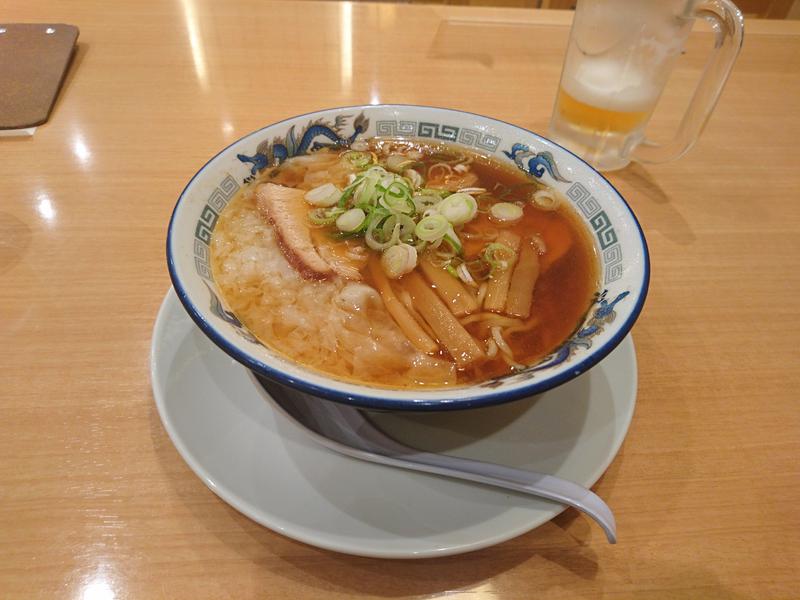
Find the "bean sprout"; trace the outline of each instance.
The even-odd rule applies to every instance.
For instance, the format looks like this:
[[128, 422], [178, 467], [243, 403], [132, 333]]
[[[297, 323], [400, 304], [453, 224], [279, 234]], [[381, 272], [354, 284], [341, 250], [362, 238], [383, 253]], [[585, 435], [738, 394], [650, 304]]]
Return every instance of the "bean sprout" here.
[[491, 333], [493, 338], [501, 352], [508, 355], [513, 359], [513, 353], [510, 347], [502, 336], [501, 331], [501, 327], [497, 326], [493, 326], [491, 329]]

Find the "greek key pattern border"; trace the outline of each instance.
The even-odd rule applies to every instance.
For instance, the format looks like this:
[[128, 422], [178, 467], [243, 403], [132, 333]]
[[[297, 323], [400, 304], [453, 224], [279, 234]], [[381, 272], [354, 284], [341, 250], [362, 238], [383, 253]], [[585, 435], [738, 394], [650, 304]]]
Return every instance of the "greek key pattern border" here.
[[435, 139], [447, 142], [456, 142], [493, 153], [499, 148], [503, 139], [479, 131], [440, 123], [428, 122], [384, 120], [377, 120], [376, 125], [376, 135], [389, 137], [396, 136], [412, 136]]
[[588, 220], [597, 238], [600, 247], [604, 271], [604, 283], [608, 284], [618, 280], [623, 276], [624, 269], [623, 264], [623, 252], [611, 220], [600, 204], [583, 184], [576, 182], [567, 189], [566, 195], [578, 208]]
[[222, 211], [240, 188], [239, 183], [228, 173], [217, 187], [212, 191], [203, 207], [195, 228], [195, 236], [193, 248], [195, 267], [198, 274], [203, 278], [209, 281], [213, 281], [210, 263], [210, 251], [209, 247], [214, 228]]

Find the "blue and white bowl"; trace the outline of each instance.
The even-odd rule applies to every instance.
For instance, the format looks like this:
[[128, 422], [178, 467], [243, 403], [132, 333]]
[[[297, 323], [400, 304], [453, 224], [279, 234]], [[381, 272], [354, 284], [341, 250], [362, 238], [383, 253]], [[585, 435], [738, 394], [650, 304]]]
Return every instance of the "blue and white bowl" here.
[[[168, 228], [167, 257], [172, 284], [188, 313], [205, 334], [224, 351], [255, 373], [323, 398], [370, 408], [425, 410], [458, 409], [496, 404], [540, 393], [575, 378], [602, 360], [629, 332], [642, 309], [649, 283], [649, 257], [643, 232], [628, 204], [605, 178], [575, 155], [543, 137], [511, 124], [475, 114], [440, 108], [399, 105], [368, 105], [331, 109], [294, 117], [253, 132], [228, 146], [207, 162], [189, 182], [177, 202]], [[209, 245], [218, 216], [237, 191], [272, 161], [306, 153], [325, 143], [351, 141], [356, 137], [401, 136], [452, 142], [518, 167], [561, 192], [572, 203], [592, 235], [601, 264], [601, 289], [581, 328], [566, 343], [541, 362], [519, 373], [477, 384], [436, 390], [393, 390], [342, 381], [307, 368], [276, 353], [259, 342], [224, 305], [210, 272]]]

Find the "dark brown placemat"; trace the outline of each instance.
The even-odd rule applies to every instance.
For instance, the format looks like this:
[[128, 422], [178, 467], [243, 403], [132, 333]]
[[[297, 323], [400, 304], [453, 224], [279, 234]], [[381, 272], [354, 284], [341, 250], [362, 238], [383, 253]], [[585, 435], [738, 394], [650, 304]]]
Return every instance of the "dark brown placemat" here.
[[0, 129], [16, 129], [30, 127], [44, 123], [48, 118], [71, 59], [79, 31], [75, 26], [63, 24], [0, 24]]

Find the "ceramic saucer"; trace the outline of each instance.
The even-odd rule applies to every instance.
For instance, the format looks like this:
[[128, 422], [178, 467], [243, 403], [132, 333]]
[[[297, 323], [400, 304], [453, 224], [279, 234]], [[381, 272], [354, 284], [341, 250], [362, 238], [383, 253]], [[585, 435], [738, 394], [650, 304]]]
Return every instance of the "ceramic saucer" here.
[[[246, 369], [219, 349], [195, 326], [171, 289], [159, 310], [152, 341], [151, 372], [154, 396], [163, 425], [185, 461], [215, 494], [251, 519], [281, 534], [321, 548], [363, 556], [393, 558], [417, 558], [462, 553], [497, 544], [543, 524], [564, 510], [561, 505], [502, 490], [373, 464], [341, 456], [317, 445], [298, 425], [272, 406], [272, 400]], [[422, 448], [553, 474], [589, 487], [597, 481], [616, 455], [630, 425], [636, 398], [637, 373], [634, 346], [629, 335], [606, 359], [582, 376], [536, 397], [487, 408], [440, 413], [370, 413], [374, 422], [402, 441]]]

